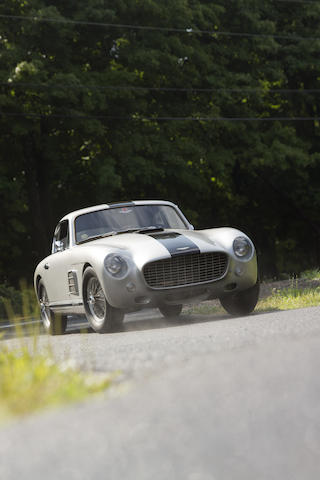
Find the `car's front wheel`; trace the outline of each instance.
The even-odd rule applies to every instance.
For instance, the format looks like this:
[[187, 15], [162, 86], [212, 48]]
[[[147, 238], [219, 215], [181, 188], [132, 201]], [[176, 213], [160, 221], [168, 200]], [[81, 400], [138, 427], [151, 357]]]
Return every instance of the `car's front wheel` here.
[[228, 294], [220, 298], [220, 302], [222, 306], [226, 311], [232, 315], [247, 315], [251, 313], [254, 309], [257, 303], [259, 298], [260, 284], [259, 279], [254, 286], [246, 290], [232, 294]]
[[169, 320], [179, 316], [182, 310], [182, 305], [166, 305], [159, 307], [159, 309], [162, 315]]
[[38, 299], [40, 306], [40, 314], [44, 329], [48, 334], [55, 335], [60, 335], [65, 333], [67, 324], [67, 316], [53, 313], [49, 306], [49, 301], [46, 289], [44, 284], [41, 279], [38, 286]]
[[83, 284], [83, 299], [86, 316], [91, 327], [98, 333], [106, 333], [118, 330], [121, 328], [123, 321], [124, 315], [122, 311], [111, 306], [107, 301], [101, 285], [95, 272], [90, 266], [84, 271]]

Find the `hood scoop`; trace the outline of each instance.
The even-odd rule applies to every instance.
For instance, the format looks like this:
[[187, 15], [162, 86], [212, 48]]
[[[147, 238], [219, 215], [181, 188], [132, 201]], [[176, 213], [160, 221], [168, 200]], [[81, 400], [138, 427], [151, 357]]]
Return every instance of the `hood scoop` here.
[[200, 249], [195, 243], [185, 236], [179, 233], [173, 232], [166, 232], [164, 233], [156, 233], [149, 235], [164, 246], [169, 252], [171, 256], [175, 256], [184, 254], [189, 254], [200, 253]]

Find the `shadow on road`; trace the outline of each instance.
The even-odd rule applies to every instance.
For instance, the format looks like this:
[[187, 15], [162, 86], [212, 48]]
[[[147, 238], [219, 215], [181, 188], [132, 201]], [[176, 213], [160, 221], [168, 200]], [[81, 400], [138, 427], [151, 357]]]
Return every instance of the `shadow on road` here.
[[[228, 319], [228, 315], [218, 315], [212, 316], [206, 315], [184, 314], [173, 318], [167, 319], [161, 316], [158, 312], [147, 311], [130, 314], [126, 314], [122, 328], [112, 334], [138, 331], [160, 329], [199, 323], [204, 323], [221, 320]], [[27, 325], [22, 322], [18, 326], [8, 323], [0, 325], [0, 340], [6, 340], [10, 338], [22, 337], [28, 337], [36, 335], [45, 335], [43, 328], [39, 321], [35, 321], [34, 325], [29, 321]], [[67, 329], [65, 335], [80, 334], [89, 334], [96, 333], [89, 325], [84, 317], [69, 317]]]
[[[177, 327], [186, 325], [206, 323], [217, 321], [225, 321], [237, 318], [240, 319], [243, 317], [233, 317], [227, 314], [192, 314], [186, 313], [179, 316], [168, 319], [162, 317], [156, 309], [154, 310], [146, 310], [126, 315], [122, 328], [115, 332], [109, 333], [109, 335], [129, 332]], [[10, 323], [0, 325], [0, 340], [4, 340], [21, 336], [26, 337], [40, 334], [45, 335], [42, 326], [38, 320], [34, 324], [30, 323], [26, 324], [21, 323], [18, 328]], [[65, 335], [80, 334], [91, 334], [96, 333], [89, 325], [84, 316], [69, 317], [67, 329]], [[253, 312], [250, 316], [258, 316], [269, 312]]]
[[205, 323], [229, 318], [227, 316], [221, 315], [212, 317], [197, 315], [185, 314], [178, 317], [173, 318], [169, 320], [162, 317], [156, 317], [148, 319], [137, 319], [128, 321], [124, 323], [122, 331], [126, 332], [157, 329], [175, 327], [187, 325], [201, 323]]

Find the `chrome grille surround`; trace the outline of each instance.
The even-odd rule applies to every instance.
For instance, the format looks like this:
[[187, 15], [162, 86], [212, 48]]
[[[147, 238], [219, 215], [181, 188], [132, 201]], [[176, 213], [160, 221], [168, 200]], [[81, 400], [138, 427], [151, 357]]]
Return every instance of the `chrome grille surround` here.
[[144, 278], [148, 286], [155, 289], [162, 289], [207, 283], [221, 279], [226, 274], [228, 263], [228, 255], [223, 252], [210, 252], [204, 253], [183, 254], [152, 262], [145, 265], [143, 269]]

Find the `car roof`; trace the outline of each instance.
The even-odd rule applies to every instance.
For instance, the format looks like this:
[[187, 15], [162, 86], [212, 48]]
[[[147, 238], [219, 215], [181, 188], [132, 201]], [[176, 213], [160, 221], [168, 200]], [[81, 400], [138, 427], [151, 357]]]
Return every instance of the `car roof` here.
[[71, 212], [63, 217], [60, 221], [67, 220], [73, 221], [77, 217], [84, 214], [89, 213], [96, 211], [112, 208], [138, 205], [167, 205], [176, 206], [171, 202], [167, 201], [155, 200], [138, 200], [136, 201], [118, 202], [116, 203], [102, 204], [81, 209]]

